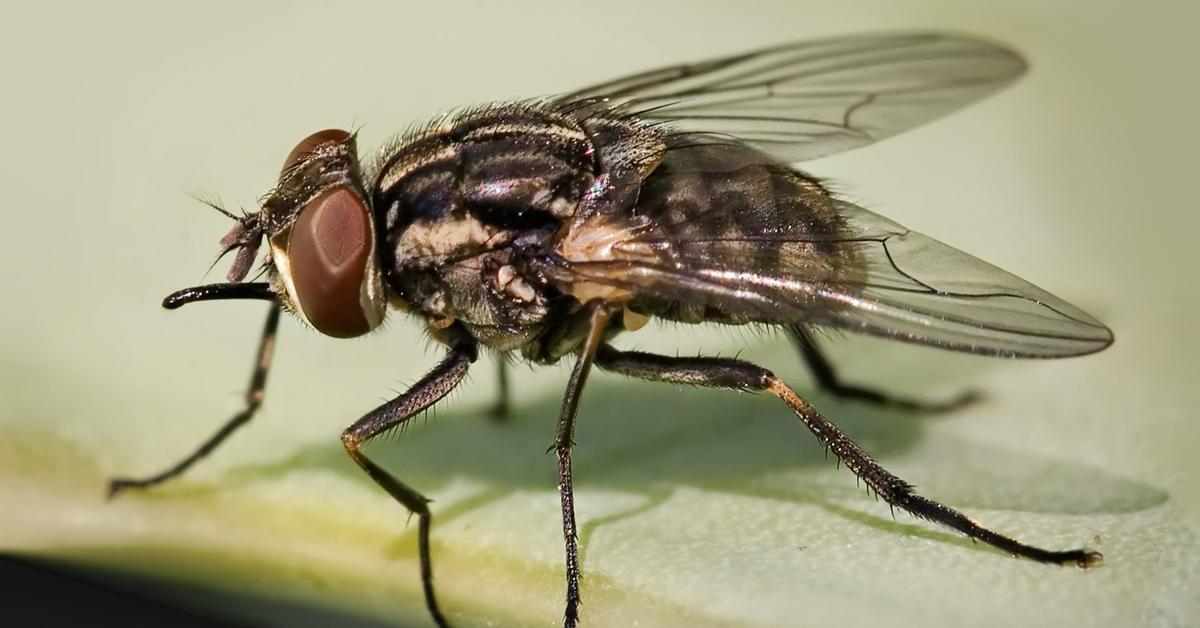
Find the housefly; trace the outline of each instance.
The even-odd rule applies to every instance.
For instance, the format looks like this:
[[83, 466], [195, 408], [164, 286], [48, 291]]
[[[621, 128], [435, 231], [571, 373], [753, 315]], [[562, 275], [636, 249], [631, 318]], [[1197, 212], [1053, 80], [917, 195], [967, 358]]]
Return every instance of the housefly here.
[[[462, 381], [483, 347], [539, 364], [574, 360], [555, 434], [565, 551], [566, 592], [564, 626], [576, 625], [580, 600], [577, 530], [572, 487], [572, 438], [580, 397], [592, 367], [639, 379], [772, 394], [785, 403], [826, 448], [890, 505], [1013, 554], [1046, 563], [1093, 566], [1102, 555], [1086, 549], [1055, 551], [1026, 545], [914, 492], [913, 486], [880, 466], [818, 410], [770, 371], [741, 359], [667, 356], [616, 349], [611, 339], [654, 318], [678, 322], [781, 326], [792, 336], [821, 385], [844, 396], [920, 409], [946, 409], [968, 399], [935, 406], [841, 383], [814, 341], [813, 329], [833, 328], [981, 355], [1011, 358], [1055, 358], [1094, 353], [1112, 343], [1111, 330], [1084, 312], [1024, 280], [836, 196], [820, 180], [788, 165], [869, 144], [953, 111], [1014, 81], [1027, 68], [1020, 55], [997, 45], [954, 34], [867, 34], [797, 43], [635, 74], [553, 98], [482, 106], [448, 114], [391, 142], [365, 165], [358, 158], [354, 133], [324, 130], [297, 143], [259, 211], [239, 217], [220, 245], [235, 256], [226, 282], [183, 289], [165, 298], [166, 309], [204, 300], [257, 299], [271, 302], [244, 408], [194, 453], [155, 477], [112, 480], [110, 493], [156, 485], [184, 471], [250, 419], [260, 405], [281, 309], [330, 337], [357, 337], [378, 328], [390, 306], [419, 318], [446, 356], [411, 388], [354, 422], [341, 436], [348, 455], [391, 496], [417, 515], [421, 578], [427, 607], [437, 625], [448, 625], [433, 589], [428, 499], [365, 456], [360, 446], [431, 407]], [[265, 240], [262, 281], [245, 281]]]

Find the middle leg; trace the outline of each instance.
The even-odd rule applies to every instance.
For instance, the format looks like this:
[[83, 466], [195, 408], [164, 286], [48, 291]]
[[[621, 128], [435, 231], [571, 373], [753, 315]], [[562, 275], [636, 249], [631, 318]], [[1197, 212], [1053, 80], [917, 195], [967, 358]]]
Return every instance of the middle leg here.
[[579, 584], [580, 574], [578, 556], [578, 529], [575, 518], [571, 453], [573, 445], [574, 424], [582, 391], [597, 351], [601, 344], [610, 316], [606, 304], [600, 301], [591, 301], [589, 305], [589, 327], [565, 392], [555, 439], [551, 449], [556, 452], [559, 470], [559, 487], [564, 533], [567, 588], [566, 605], [564, 611], [564, 628], [574, 628], [578, 620], [578, 609], [581, 600]]
[[823, 445], [891, 506], [900, 508], [917, 517], [943, 525], [1009, 553], [1041, 562], [1089, 567], [1099, 563], [1101, 554], [1084, 549], [1056, 551], [1030, 546], [986, 528], [964, 514], [915, 493], [912, 485], [883, 468], [837, 427], [768, 370], [742, 360], [717, 358], [677, 358], [637, 352], [621, 352], [606, 345], [597, 350], [596, 363], [599, 368], [642, 379], [715, 388], [769, 392], [786, 403]]
[[509, 382], [507, 356], [497, 353], [494, 358], [497, 366], [497, 383], [498, 387], [496, 401], [488, 413], [494, 420], [502, 422], [509, 418], [510, 408], [510, 386]]

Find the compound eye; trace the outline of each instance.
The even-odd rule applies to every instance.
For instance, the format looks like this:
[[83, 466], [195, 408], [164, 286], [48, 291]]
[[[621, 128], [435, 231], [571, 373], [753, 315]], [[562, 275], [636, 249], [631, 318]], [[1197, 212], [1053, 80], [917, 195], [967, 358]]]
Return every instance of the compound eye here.
[[288, 265], [298, 304], [307, 320], [318, 330], [327, 335], [340, 338], [359, 336], [370, 330], [364, 303], [364, 284], [368, 279], [368, 267], [372, 243], [371, 223], [365, 203], [348, 187], [335, 187], [320, 194], [301, 209], [288, 240]]
[[323, 145], [344, 142], [352, 136], [349, 132], [338, 129], [327, 129], [313, 134], [305, 138], [292, 149], [284, 163], [283, 171], [287, 171], [305, 157]]

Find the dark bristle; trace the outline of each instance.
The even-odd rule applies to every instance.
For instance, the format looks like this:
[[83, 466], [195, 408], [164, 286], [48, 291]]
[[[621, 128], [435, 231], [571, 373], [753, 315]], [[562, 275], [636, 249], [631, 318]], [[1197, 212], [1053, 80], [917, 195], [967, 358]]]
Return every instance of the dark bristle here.
[[215, 210], [225, 216], [236, 221], [240, 219], [238, 217], [224, 208], [219, 201], [210, 200], [197, 194], [190, 194], [191, 198]]

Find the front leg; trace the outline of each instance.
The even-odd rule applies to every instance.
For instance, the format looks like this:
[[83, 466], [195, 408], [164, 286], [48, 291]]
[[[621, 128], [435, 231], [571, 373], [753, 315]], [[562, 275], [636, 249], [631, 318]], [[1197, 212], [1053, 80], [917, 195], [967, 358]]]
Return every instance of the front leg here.
[[[193, 465], [207, 456], [221, 444], [235, 431], [249, 422], [261, 405], [264, 397], [266, 381], [274, 349], [281, 308], [278, 303], [272, 303], [262, 332], [250, 381], [244, 397], [244, 407], [190, 454], [170, 467], [156, 474], [142, 478], [114, 478], [109, 481], [108, 498], [112, 499], [125, 490], [150, 488], [182, 474]], [[178, 292], [168, 297], [164, 304], [171, 309], [177, 308], [181, 299], [196, 301], [220, 298], [245, 298], [244, 294], [253, 295], [247, 298], [262, 299], [264, 287], [260, 284], [224, 284], [215, 286], [202, 286]], [[229, 293], [239, 295], [231, 297]]]
[[552, 448], [556, 453], [559, 470], [559, 487], [566, 552], [566, 571], [567, 587], [566, 604], [564, 612], [564, 627], [573, 628], [578, 620], [578, 608], [580, 604], [578, 550], [578, 537], [573, 498], [571, 455], [573, 440], [574, 424], [583, 388], [610, 317], [606, 304], [600, 301], [593, 301], [588, 304], [590, 311], [588, 331], [566, 389], [555, 439]]
[[597, 367], [641, 379], [716, 388], [769, 392], [784, 401], [824, 446], [891, 506], [900, 508], [917, 517], [941, 524], [1011, 554], [1046, 563], [1073, 564], [1085, 568], [1099, 564], [1101, 553], [1083, 549], [1056, 551], [1030, 546], [986, 528], [964, 514], [915, 493], [912, 485], [883, 468], [831, 422], [767, 369], [740, 360], [716, 358], [676, 358], [644, 353], [619, 351], [606, 345], [600, 348], [596, 357]]
[[466, 375], [470, 365], [477, 358], [477, 350], [473, 340], [463, 340], [451, 345], [449, 353], [434, 369], [401, 395], [364, 416], [343, 432], [342, 441], [348, 454], [371, 478], [411, 512], [418, 516], [418, 538], [421, 575], [426, 605], [437, 625], [446, 628], [448, 623], [440, 610], [434, 593], [429, 538], [431, 523], [431, 513], [428, 507], [428, 499], [381, 468], [360, 451], [359, 447], [376, 436], [400, 425], [434, 404], [451, 391]]

